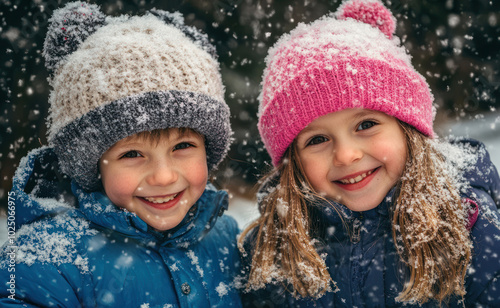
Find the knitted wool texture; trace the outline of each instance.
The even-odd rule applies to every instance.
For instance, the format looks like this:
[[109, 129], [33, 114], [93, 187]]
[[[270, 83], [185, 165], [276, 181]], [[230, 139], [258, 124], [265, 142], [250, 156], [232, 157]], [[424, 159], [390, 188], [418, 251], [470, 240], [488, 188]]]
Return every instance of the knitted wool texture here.
[[300, 24], [289, 34], [284, 34], [270, 50], [266, 60], [267, 65], [263, 75], [262, 90], [259, 100], [259, 120], [258, 127], [265, 146], [275, 166], [279, 164], [284, 153], [302, 129], [317, 118], [329, 113], [351, 108], [362, 108], [380, 111], [395, 117], [413, 126], [429, 137], [434, 135], [432, 126], [435, 110], [432, 104], [433, 97], [425, 80], [412, 66], [410, 57], [393, 34], [395, 27], [395, 19], [387, 8], [377, 0], [351, 0], [343, 3], [335, 14], [328, 15], [308, 25]]
[[[135, 133], [171, 127], [188, 127], [196, 130], [205, 136], [209, 169], [214, 169], [227, 153], [232, 133], [229, 122], [229, 109], [224, 100], [224, 90], [217, 60], [209, 52], [208, 39], [183, 23], [181, 15], [158, 11], [139, 17], [122, 16], [113, 18], [103, 16], [95, 5], [77, 2], [72, 3], [54, 13], [44, 47], [44, 54], [47, 60], [47, 68], [55, 70], [50, 83], [53, 88], [49, 98], [50, 106], [48, 120], [48, 139], [59, 158], [62, 171], [88, 191], [96, 189], [100, 186], [97, 167], [100, 156], [116, 142]], [[206, 41], [200, 41], [195, 38], [200, 37]]]

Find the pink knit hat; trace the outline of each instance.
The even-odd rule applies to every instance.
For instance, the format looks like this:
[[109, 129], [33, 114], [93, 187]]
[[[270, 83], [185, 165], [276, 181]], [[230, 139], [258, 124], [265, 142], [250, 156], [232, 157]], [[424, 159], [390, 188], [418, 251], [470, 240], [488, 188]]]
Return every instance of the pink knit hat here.
[[388, 9], [379, 0], [350, 0], [343, 3], [335, 14], [328, 15], [308, 25], [300, 24], [289, 34], [284, 34], [270, 50], [266, 60], [267, 67], [264, 73], [259, 108], [259, 120], [258, 127], [265, 146], [270, 155], [275, 166], [279, 164], [284, 153], [302, 129], [318, 117], [348, 108], [362, 108], [380, 111], [395, 117], [413, 126], [427, 136], [434, 137], [432, 125], [435, 112], [433, 105], [433, 97], [425, 80], [412, 66], [411, 59], [397, 37], [393, 37], [396, 20]]

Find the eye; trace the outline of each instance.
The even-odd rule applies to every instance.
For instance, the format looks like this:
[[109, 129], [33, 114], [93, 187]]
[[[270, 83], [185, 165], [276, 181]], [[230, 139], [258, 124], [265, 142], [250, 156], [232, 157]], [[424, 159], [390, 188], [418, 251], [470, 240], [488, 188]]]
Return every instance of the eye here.
[[192, 147], [196, 147], [192, 144], [187, 142], [182, 142], [178, 144], [174, 147], [174, 151], [177, 150], [188, 149], [186, 148]]
[[311, 138], [307, 144], [307, 146], [319, 144], [323, 143], [329, 140], [326, 137], [322, 136], [313, 136], [315, 137]]
[[142, 157], [142, 156], [138, 151], [132, 150], [130, 151], [129, 151], [122, 155], [120, 158], [133, 158]]
[[357, 128], [357, 131], [365, 130], [370, 128], [378, 124], [374, 121], [368, 120], [365, 121], [361, 122]]

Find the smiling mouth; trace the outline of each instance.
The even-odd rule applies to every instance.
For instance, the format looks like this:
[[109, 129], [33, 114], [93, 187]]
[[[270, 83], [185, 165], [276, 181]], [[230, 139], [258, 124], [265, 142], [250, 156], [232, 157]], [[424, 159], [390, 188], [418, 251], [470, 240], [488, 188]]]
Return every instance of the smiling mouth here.
[[141, 197], [144, 199], [152, 203], [159, 204], [167, 202], [172, 200], [180, 193], [178, 193], [165, 197]]
[[372, 170], [359, 175], [353, 178], [348, 178], [336, 181], [337, 182], [344, 184], [355, 184], [361, 181], [374, 172], [379, 168], [376, 168]]

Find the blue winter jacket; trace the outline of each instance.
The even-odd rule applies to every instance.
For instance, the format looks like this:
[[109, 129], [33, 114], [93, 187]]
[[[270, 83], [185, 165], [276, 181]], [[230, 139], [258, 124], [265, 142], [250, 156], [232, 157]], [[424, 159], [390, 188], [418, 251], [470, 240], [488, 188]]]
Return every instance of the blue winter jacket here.
[[[393, 241], [390, 213], [392, 190], [387, 197], [377, 208], [364, 212], [353, 212], [339, 204], [335, 204], [343, 213], [351, 232], [347, 231], [339, 216], [330, 205], [310, 207], [311, 221], [317, 228], [313, 232], [322, 244], [318, 246], [319, 253], [327, 253], [326, 262], [331, 276], [340, 290], [336, 293], [330, 292], [317, 300], [309, 299], [296, 300], [280, 283], [268, 285], [266, 289], [242, 294], [242, 300], [245, 307], [400, 307], [404, 304], [394, 300], [402, 290], [408, 270], [400, 260]], [[463, 195], [479, 204], [479, 216], [472, 228], [470, 236], [474, 244], [471, 263], [465, 282], [466, 294], [464, 303], [460, 303], [461, 298], [450, 298], [447, 307], [500, 307], [500, 225], [497, 219], [497, 205], [500, 205], [500, 180], [496, 169], [492, 164], [484, 146], [476, 141], [468, 140], [461, 143], [470, 145], [478, 157], [476, 165], [465, 173], [465, 178], [469, 180], [472, 188]], [[246, 240], [245, 247], [251, 252], [255, 232]], [[407, 304], [403, 307], [437, 307], [437, 302], [429, 302], [422, 306]], [[251, 260], [251, 255], [244, 260], [244, 268], [248, 271]]]
[[[175, 229], [164, 232], [153, 231], [147, 224], [134, 214], [114, 206], [104, 194], [99, 192], [87, 193], [71, 182], [71, 194], [65, 194], [66, 201], [58, 191], [64, 189], [57, 185], [65, 181], [58, 172], [55, 156], [50, 148], [43, 148], [31, 152], [22, 162], [13, 180], [13, 188], [9, 195], [9, 200], [15, 202], [15, 219], [16, 239], [10, 237], [2, 247], [0, 257], [0, 307], [123, 307], [241, 307], [239, 296], [234, 287], [233, 278], [239, 272], [240, 260], [236, 249], [237, 223], [230, 217], [221, 215], [227, 207], [227, 194], [208, 185], [204, 193], [181, 223]], [[14, 229], [14, 223], [8, 219], [10, 230]], [[78, 206], [70, 205], [72, 196]]]

